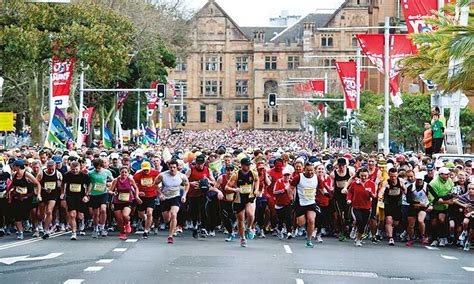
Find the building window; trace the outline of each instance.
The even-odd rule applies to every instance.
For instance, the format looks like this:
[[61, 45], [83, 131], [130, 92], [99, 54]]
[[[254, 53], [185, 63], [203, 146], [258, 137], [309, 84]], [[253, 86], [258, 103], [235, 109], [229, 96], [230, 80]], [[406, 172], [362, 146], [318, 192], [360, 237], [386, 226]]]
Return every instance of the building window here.
[[277, 68], [277, 57], [275, 56], [266, 56], [265, 59], [265, 70], [276, 70]]
[[212, 56], [208, 57], [201, 57], [201, 70], [206, 71], [216, 72], [217, 71], [222, 71], [223, 69], [223, 58], [221, 57]]
[[276, 108], [275, 107], [272, 111], [272, 122], [278, 122], [278, 109]]
[[236, 105], [235, 108], [235, 118], [236, 122], [244, 123], [248, 123], [248, 114], [249, 106], [247, 105]]
[[248, 72], [248, 57], [236, 57], [236, 71], [239, 72]]
[[[176, 123], [180, 123], [181, 121], [181, 106], [179, 105], [175, 106], [173, 106], [174, 110], [174, 122]], [[183, 105], [183, 114], [184, 122], [188, 121], [187, 120], [187, 106], [185, 105]]]
[[334, 46], [333, 41], [333, 37], [329, 37], [327, 43], [328, 47], [333, 47]]
[[270, 110], [268, 106], [266, 106], [265, 105], [263, 114], [264, 118], [264, 124], [268, 124], [270, 121]]
[[328, 59], [324, 59], [324, 66], [329, 66], [330, 64], [330, 60]]
[[321, 40], [321, 46], [325, 47], [326, 45], [327, 47], [327, 41], [326, 37], [322, 37]]
[[288, 69], [297, 69], [299, 66], [299, 57], [297, 56], [289, 56], [288, 59]]
[[248, 80], [236, 80], [236, 96], [248, 96]]
[[331, 59], [331, 66], [335, 66], [336, 64], [336, 60], [335, 59]]
[[358, 42], [356, 37], [355, 36], [354, 34], [352, 37], [352, 47], [357, 47], [358, 46]]
[[206, 109], [206, 105], [200, 105], [200, 123], [205, 123], [206, 121], [206, 116], [207, 112]]
[[288, 123], [292, 123], [292, 115], [289, 111], [287, 112], [286, 121]]
[[187, 80], [175, 80], [175, 84], [176, 96], [179, 97], [181, 96], [181, 90], [182, 88], [182, 93], [184, 97], [187, 96]]
[[178, 71], [186, 71], [187, 67], [186, 61], [183, 58], [179, 57], [176, 60], [176, 66], [175, 70]]
[[201, 95], [210, 96], [217, 96], [218, 94], [222, 94], [222, 81], [212, 80], [207, 80], [205, 81], [201, 81], [200, 87], [200, 91]]
[[216, 123], [222, 123], [223, 119], [223, 105], [221, 104], [217, 104], [216, 107]]
[[333, 40], [334, 35], [332, 34], [322, 34], [321, 41], [321, 46], [324, 47], [330, 47], [334, 46], [334, 38]]

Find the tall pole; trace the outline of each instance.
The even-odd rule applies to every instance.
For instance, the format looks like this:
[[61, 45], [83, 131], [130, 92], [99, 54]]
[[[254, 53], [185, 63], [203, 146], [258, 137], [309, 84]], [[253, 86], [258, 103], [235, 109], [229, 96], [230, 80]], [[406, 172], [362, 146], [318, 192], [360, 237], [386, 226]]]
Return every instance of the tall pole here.
[[[327, 131], [324, 131], [323, 149], [327, 149], [328, 143], [328, 135]], [[324, 77], [325, 83], [325, 88], [324, 92], [326, 96], [328, 92], [328, 75], [326, 72]], [[324, 118], [326, 119], [328, 114], [327, 111], [327, 106], [325, 102], [324, 105]]]
[[181, 98], [180, 115], [180, 121], [183, 118], [184, 114], [184, 96], [183, 83], [184, 82], [180, 81], [180, 90]]
[[138, 91], [137, 94], [137, 124], [136, 129], [139, 130], [140, 128], [140, 107], [141, 109], [140, 103], [141, 105], [140, 96], [140, 91]]
[[389, 17], [385, 17], [384, 34], [384, 64], [385, 70], [384, 93], [384, 153], [385, 155], [389, 154], [389, 124], [389, 117], [390, 113], [389, 104], [390, 95], [389, 84], [390, 57], [390, 35], [389, 30], [390, 26]]
[[162, 128], [163, 118], [163, 100], [161, 99], [159, 99], [159, 129], [160, 133], [161, 131], [163, 127]]
[[[83, 117], [84, 91], [83, 92], [84, 86], [84, 72], [82, 71], [80, 76], [79, 91], [79, 105], [78, 110], [79, 108], [79, 114], [78, 118], [79, 118], [77, 126], [77, 143], [76, 147], [78, 148], [82, 146], [83, 141], [83, 133], [80, 131], [81, 121]], [[86, 126], [89, 127], [91, 126]]]
[[361, 48], [359, 47], [357, 48], [356, 69], [356, 88], [357, 98], [356, 96], [357, 104], [357, 112], [360, 112], [360, 106], [361, 80]]

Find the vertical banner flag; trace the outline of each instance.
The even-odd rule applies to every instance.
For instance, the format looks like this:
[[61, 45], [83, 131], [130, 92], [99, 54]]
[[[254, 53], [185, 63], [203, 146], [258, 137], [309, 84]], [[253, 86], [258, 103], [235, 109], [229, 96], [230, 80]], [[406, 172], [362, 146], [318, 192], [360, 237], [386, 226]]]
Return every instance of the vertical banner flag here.
[[[400, 60], [408, 56], [416, 53], [416, 48], [411, 41], [406, 35], [398, 34], [390, 34], [390, 56], [389, 77], [391, 92], [391, 100], [395, 107], [399, 107], [403, 102], [400, 91], [398, 81], [398, 75], [401, 68], [398, 64]], [[381, 73], [385, 73], [384, 68], [384, 34], [360, 34], [356, 35], [363, 52]]]
[[[346, 109], [357, 109], [357, 90], [356, 86], [357, 76], [357, 71], [356, 62], [350, 61], [352, 62], [336, 62], [336, 69], [342, 84], [345, 95]], [[360, 90], [362, 90], [364, 85], [365, 75], [366, 77], [366, 71], [361, 71], [360, 76]]]
[[[157, 102], [158, 101], [157, 94], [156, 92], [151, 92], [147, 97], [148, 108], [147, 110], [148, 116], [154, 115], [153, 114], [154, 110]], [[159, 82], [155, 81], [152, 81], [151, 84], [150, 89], [156, 89], [157, 83]]]
[[319, 97], [324, 97], [325, 95], [325, 80], [312, 80], [311, 79], [310, 84], [315, 95]]
[[[417, 33], [430, 32], [435, 31], [438, 27], [430, 25], [425, 22], [425, 19], [435, 17], [432, 11], [438, 11], [438, 0], [401, 0], [402, 7], [406, 22], [407, 22], [407, 28], [409, 33]], [[445, 0], [445, 5], [456, 2], [454, 0]]]
[[90, 107], [84, 110], [83, 111], [83, 116], [82, 116], [86, 121], [86, 129], [85, 133], [83, 135], [83, 142], [87, 141], [87, 136], [90, 132], [90, 128], [92, 116], [94, 108], [95, 107]]
[[301, 83], [294, 85], [294, 93], [302, 97], [304, 96], [311, 95], [313, 94], [313, 90], [310, 82], [303, 82], [305, 83]]
[[129, 93], [127, 92], [118, 92], [118, 102], [116, 108], [117, 110], [120, 109], [120, 108], [125, 102], [129, 95]]
[[68, 108], [69, 106], [70, 83], [71, 83], [73, 69], [74, 63], [74, 58], [68, 58], [62, 61], [58, 58], [53, 58], [52, 65], [52, 95], [53, 105], [59, 108]]

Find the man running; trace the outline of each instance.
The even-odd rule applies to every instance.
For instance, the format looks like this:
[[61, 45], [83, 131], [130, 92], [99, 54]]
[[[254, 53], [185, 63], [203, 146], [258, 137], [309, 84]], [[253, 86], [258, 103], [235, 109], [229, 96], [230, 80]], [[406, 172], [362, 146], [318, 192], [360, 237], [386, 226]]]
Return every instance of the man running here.
[[62, 179], [62, 175], [56, 168], [55, 162], [51, 160], [46, 163], [46, 169], [39, 173], [37, 177], [38, 182], [41, 184], [41, 200], [40, 207], [41, 217], [44, 218], [44, 229], [45, 231], [42, 237], [44, 239], [48, 239], [50, 235], [50, 226], [52, 222], [52, 217], [53, 211], [60, 194], [60, 188]]
[[388, 173], [390, 178], [382, 185], [384, 192], [384, 201], [385, 223], [385, 228], [388, 239], [388, 244], [394, 247], [395, 243], [393, 236], [393, 228], [397, 226], [402, 217], [402, 213], [401, 209], [402, 199], [403, 194], [406, 193], [406, 188], [403, 182], [398, 177], [398, 172], [396, 168], [391, 168]]
[[154, 182], [158, 175], [159, 175], [159, 171], [152, 169], [150, 162], [144, 160], [141, 164], [141, 170], [135, 173], [133, 177], [138, 187], [140, 192], [140, 196], [142, 203], [137, 206], [139, 213], [139, 217], [145, 222], [144, 231], [142, 237], [146, 240], [148, 237], [149, 231], [152, 225], [153, 221], [153, 212], [155, 208], [155, 200], [157, 196], [157, 188]]
[[337, 167], [335, 171], [331, 174], [331, 177], [334, 181], [334, 199], [336, 210], [336, 214], [339, 227], [339, 240], [342, 241], [346, 240], [345, 234], [348, 229], [348, 225], [350, 221], [349, 207], [346, 200], [347, 188], [350, 178], [354, 175], [347, 166], [347, 160], [341, 157], [337, 161]]

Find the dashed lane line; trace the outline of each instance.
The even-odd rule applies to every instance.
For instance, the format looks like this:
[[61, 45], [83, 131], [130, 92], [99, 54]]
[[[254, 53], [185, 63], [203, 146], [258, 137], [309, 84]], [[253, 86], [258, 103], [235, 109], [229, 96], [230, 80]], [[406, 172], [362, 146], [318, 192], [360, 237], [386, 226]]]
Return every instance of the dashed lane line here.
[[123, 252], [127, 251], [127, 248], [117, 248], [113, 249], [113, 252]]
[[115, 260], [113, 259], [100, 259], [95, 263], [100, 264], [109, 264], [113, 261]]
[[304, 284], [304, 281], [303, 280], [298, 278], [297, 280], [296, 278], [296, 284]]
[[86, 280], [83, 279], [69, 279], [65, 281], [64, 284], [80, 284], [84, 281]]
[[292, 254], [292, 251], [290, 246], [288, 245], [284, 245], [284, 249], [287, 254]]
[[464, 269], [466, 271], [470, 272], [474, 272], [474, 267], [462, 267], [462, 269]]
[[450, 260], [458, 260], [458, 258], [453, 256], [441, 255], [442, 258]]
[[105, 267], [101, 266], [89, 266], [91, 267], [87, 267], [85, 270], [84, 268], [84, 272], [96, 272], [100, 271]]
[[127, 239], [125, 242], [129, 243], [133, 243], [138, 241], [138, 239]]

